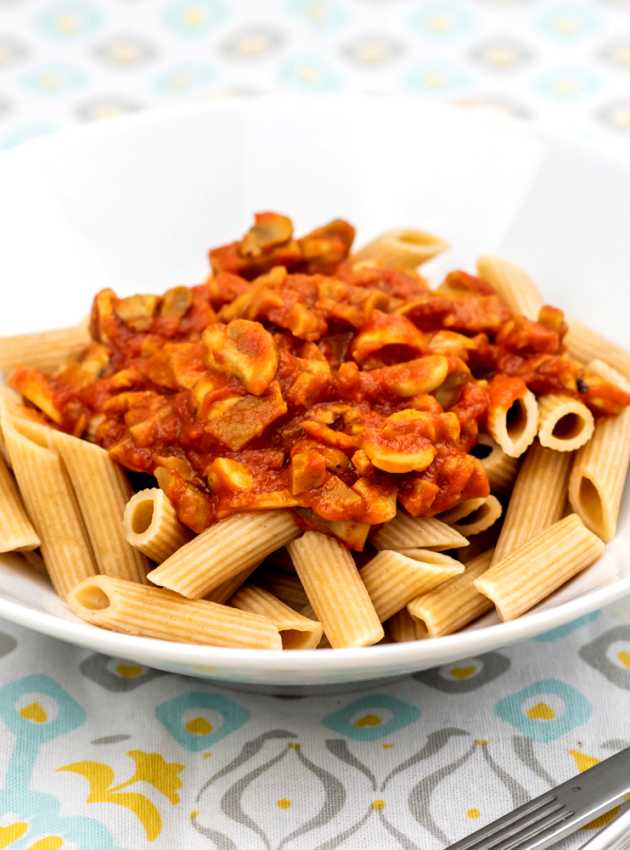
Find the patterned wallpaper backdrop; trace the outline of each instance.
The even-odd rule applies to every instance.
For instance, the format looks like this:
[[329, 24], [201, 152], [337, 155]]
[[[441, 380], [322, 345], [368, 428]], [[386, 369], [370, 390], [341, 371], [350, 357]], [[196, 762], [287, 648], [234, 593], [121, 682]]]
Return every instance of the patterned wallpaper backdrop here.
[[[148, 670], [130, 661], [91, 654], [0, 622], [0, 847], [12, 850], [288, 850], [439, 850], [456, 838], [630, 744], [630, 614], [626, 608], [591, 616], [526, 644], [417, 675], [396, 684], [359, 693], [292, 699], [232, 692], [202, 682]], [[0, 0], [0, 146], [7, 148], [70, 124], [103, 120], [167, 102], [291, 89], [309, 94], [334, 91], [409, 92], [470, 106], [488, 105], [562, 127], [622, 155], [630, 155], [630, 1], [557, 2], [553, 0], [265, 0]], [[593, 831], [564, 843], [578, 848]]]

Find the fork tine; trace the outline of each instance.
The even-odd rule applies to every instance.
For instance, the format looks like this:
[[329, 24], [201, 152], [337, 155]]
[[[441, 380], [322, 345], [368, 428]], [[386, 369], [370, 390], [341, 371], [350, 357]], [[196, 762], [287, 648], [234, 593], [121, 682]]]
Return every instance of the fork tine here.
[[534, 838], [541, 838], [548, 832], [571, 818], [575, 813], [563, 807], [556, 810], [547, 817], [531, 824], [528, 828], [522, 830], [512, 836], [507, 836], [506, 839], [495, 845], [488, 845], [488, 850], [492, 847], [492, 850], [517, 850], [531, 847], [530, 840]]
[[[487, 825], [470, 836], [461, 840], [450, 846], [447, 850], [481, 850], [485, 846], [480, 842], [489, 839], [528, 815], [532, 815], [544, 807], [557, 802], [557, 796], [552, 793], [546, 793], [524, 804], [518, 808]], [[485, 845], [486, 848], [493, 845]]]

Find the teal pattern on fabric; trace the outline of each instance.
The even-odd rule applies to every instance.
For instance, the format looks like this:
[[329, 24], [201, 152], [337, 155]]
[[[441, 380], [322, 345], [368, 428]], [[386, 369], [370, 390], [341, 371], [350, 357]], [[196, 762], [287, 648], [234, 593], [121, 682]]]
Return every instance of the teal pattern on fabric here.
[[601, 615], [602, 611], [597, 611], [586, 615], [571, 622], [538, 636], [533, 639], [536, 641], [545, 643], [555, 641], [563, 638], [569, 635], [588, 624], [596, 621]]
[[155, 715], [180, 745], [188, 751], [195, 752], [206, 749], [241, 727], [249, 720], [249, 712], [235, 701], [219, 694], [210, 694], [203, 692], [193, 692], [160, 704], [155, 709]]
[[495, 708], [497, 716], [514, 727], [522, 734], [533, 740], [547, 743], [563, 736], [577, 727], [586, 723], [592, 715], [592, 704], [574, 687], [555, 679], [548, 679], [533, 684], [500, 701]]
[[324, 717], [322, 723], [331, 730], [357, 741], [374, 741], [385, 737], [404, 728], [419, 719], [421, 713], [419, 708], [387, 694], [370, 694], [353, 701], [343, 708]]

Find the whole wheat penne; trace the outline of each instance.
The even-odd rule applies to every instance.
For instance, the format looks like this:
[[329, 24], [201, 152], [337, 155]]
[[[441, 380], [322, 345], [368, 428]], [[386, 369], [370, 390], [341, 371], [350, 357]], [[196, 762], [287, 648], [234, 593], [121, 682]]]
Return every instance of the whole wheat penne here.
[[481, 504], [452, 525], [454, 529], [469, 537], [478, 534], [487, 530], [499, 520], [502, 514], [502, 506], [498, 499], [493, 495], [489, 495], [483, 499]]
[[[608, 543], [615, 535], [620, 505], [630, 461], [630, 409], [626, 409], [617, 416], [605, 417], [599, 420], [591, 440], [577, 452], [569, 481], [569, 500], [573, 509], [578, 513], [586, 525]], [[617, 371], [600, 361], [593, 361], [588, 365], [588, 370], [628, 391], [630, 385]]]
[[411, 270], [442, 253], [448, 248], [448, 244], [441, 238], [425, 231], [412, 228], [400, 228], [383, 233], [357, 251], [352, 258], [354, 265], [367, 261], [374, 261], [380, 265]]
[[396, 642], [406, 642], [424, 639], [428, 637], [428, 632], [421, 621], [411, 616], [407, 608], [403, 608], [395, 614], [387, 621], [386, 626], [387, 633], [392, 640]]
[[500, 561], [524, 543], [559, 520], [562, 516], [566, 502], [568, 477], [573, 458], [571, 454], [552, 450], [541, 446], [537, 440], [529, 449], [521, 466], [513, 491], [494, 552], [494, 563]]
[[189, 541], [192, 535], [179, 521], [175, 510], [164, 491], [158, 488], [150, 488], [138, 492], [129, 499], [123, 512], [123, 524], [127, 542], [157, 564], [161, 563], [182, 546]]
[[403, 550], [413, 548], [433, 549], [438, 551], [467, 545], [466, 538], [446, 524], [435, 518], [414, 518], [399, 510], [395, 518], [381, 526], [372, 534], [371, 542], [378, 549]]
[[530, 609], [598, 559], [603, 553], [605, 546], [601, 539], [587, 529], [576, 514], [570, 514], [535, 536], [501, 560], [496, 562], [480, 577], [474, 583], [477, 590], [493, 601], [502, 621], [514, 619]]
[[69, 357], [82, 351], [90, 342], [90, 336], [87, 322], [76, 326], [28, 334], [6, 337], [0, 337], [0, 371], [9, 372], [17, 366], [26, 366], [38, 369], [44, 372], [51, 372], [57, 368]]
[[565, 338], [565, 343], [570, 354], [584, 363], [589, 363], [593, 360], [603, 361], [619, 372], [625, 378], [630, 381], [630, 353], [624, 348], [592, 330], [577, 320], [570, 320], [569, 325], [569, 330]]
[[518, 469], [518, 459], [508, 456], [489, 435], [479, 434], [477, 445], [470, 452], [481, 461], [489, 481], [491, 491], [500, 494], [509, 491], [516, 477]]
[[588, 442], [592, 437], [595, 425], [593, 415], [587, 406], [578, 400], [569, 396], [560, 394], [549, 394], [539, 398], [539, 416], [538, 437], [541, 445], [556, 451], [567, 452], [576, 450]]
[[110, 457], [106, 449], [59, 431], [51, 430], [51, 443], [58, 451], [72, 483], [89, 536], [100, 573], [118, 578], [145, 583], [148, 566], [147, 558], [127, 542], [123, 525], [123, 511], [133, 492], [124, 472]]
[[407, 610], [414, 620], [419, 621], [431, 637], [450, 634], [458, 631], [493, 608], [493, 603], [476, 589], [474, 582], [489, 568], [494, 553], [490, 550], [479, 555], [468, 563], [464, 573], [426, 593], [415, 598], [408, 603]]
[[58, 453], [52, 449], [39, 445], [19, 431], [19, 420], [10, 420], [8, 416], [3, 415], [3, 430], [13, 468], [28, 514], [41, 541], [41, 550], [49, 575], [57, 593], [65, 598], [70, 591], [85, 578], [97, 574], [97, 567], [78, 503], [70, 481]]
[[455, 507], [445, 512], [440, 514], [440, 520], [450, 525], [453, 525], [462, 519], [473, 513], [485, 503], [485, 497], [479, 497], [462, 501]]
[[384, 549], [359, 570], [359, 574], [369, 594], [379, 619], [383, 622], [403, 607], [412, 599], [464, 571], [464, 565], [441, 553], [417, 549], [412, 551], [414, 556]]
[[491, 405], [488, 411], [487, 427], [490, 434], [494, 440], [509, 457], [518, 458], [524, 453], [537, 435], [539, 413], [536, 398], [530, 390], [525, 390], [522, 396], [518, 398], [508, 407], [497, 405]]
[[265, 617], [203, 600], [187, 600], [172, 592], [109, 576], [100, 575], [85, 580], [69, 593], [68, 602], [72, 611], [82, 619], [94, 625], [115, 631], [166, 640], [215, 646], [262, 649], [280, 649], [282, 645], [277, 628]]
[[29, 518], [14, 480], [3, 459], [0, 457], [0, 552], [32, 550], [38, 548], [41, 542]]
[[266, 617], [274, 624], [280, 633], [283, 649], [312, 649], [317, 647], [323, 635], [323, 628], [317, 620], [309, 619], [291, 608], [267, 591], [259, 587], [249, 585], [240, 589], [230, 600], [230, 605], [240, 609]]
[[524, 270], [515, 264], [498, 257], [485, 255], [478, 258], [477, 265], [478, 275], [493, 287], [512, 312], [526, 316], [529, 320], [537, 320], [540, 308], [544, 304], [542, 296], [533, 280]]
[[346, 548], [336, 540], [320, 533], [309, 531], [287, 546], [299, 577], [318, 621], [322, 624], [325, 634], [333, 648], [366, 646], [377, 643], [385, 636], [380, 620], [352, 557]]
[[256, 562], [251, 566], [222, 583], [207, 594], [204, 598], [209, 601], [223, 604], [228, 602], [231, 598], [247, 580], [250, 576], [258, 567], [260, 563]]
[[259, 580], [262, 586], [290, 607], [296, 610], [301, 610], [308, 604], [308, 600], [298, 576], [294, 574], [289, 574], [281, 570], [275, 569], [265, 569]]
[[200, 598], [244, 570], [257, 564], [273, 551], [280, 548], [301, 533], [289, 511], [271, 510], [234, 514], [214, 524], [175, 552], [159, 566], [148, 574], [149, 581], [175, 591], [188, 598]]

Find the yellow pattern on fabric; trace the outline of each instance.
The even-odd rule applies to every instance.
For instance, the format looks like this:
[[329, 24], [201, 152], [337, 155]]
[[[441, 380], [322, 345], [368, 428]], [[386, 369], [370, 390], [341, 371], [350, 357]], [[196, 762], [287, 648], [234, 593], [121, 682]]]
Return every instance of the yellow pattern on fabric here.
[[381, 724], [381, 719], [378, 715], [372, 714], [365, 714], [356, 720], [353, 725], [358, 728], [371, 727], [377, 726]]
[[548, 721], [552, 720], [556, 717], [556, 713], [552, 707], [545, 703], [541, 702], [533, 706], [526, 711], [527, 717], [532, 720], [541, 720]]
[[203, 717], [195, 717], [185, 723], [185, 728], [190, 734], [201, 735], [205, 735], [210, 734], [213, 730], [212, 724]]
[[28, 829], [28, 824], [24, 822], [17, 822], [6, 826], [0, 826], [0, 850], [9, 846], [20, 838], [24, 836]]
[[385, 801], [381, 799], [376, 799], [371, 804], [371, 808], [374, 810], [378, 810], [376, 811], [383, 810], [385, 807]]
[[143, 673], [145, 669], [141, 666], [136, 664], [127, 664], [121, 663], [116, 666], [116, 671], [120, 677], [127, 679], [131, 679], [135, 678]]
[[160, 813], [154, 803], [142, 793], [121, 790], [135, 783], [147, 782], [162, 794], [173, 804], [179, 803], [178, 790], [182, 784], [179, 775], [184, 768], [183, 764], [166, 762], [159, 753], [149, 753], [139, 750], [132, 750], [127, 753], [135, 763], [135, 772], [130, 778], [116, 785], [114, 772], [108, 764], [92, 761], [76, 762], [57, 769], [62, 772], [72, 772], [83, 776], [90, 785], [87, 803], [109, 803], [127, 808], [136, 816], [143, 826], [148, 840], [153, 841], [162, 833], [162, 819]]
[[38, 840], [27, 848], [27, 850], [61, 850], [64, 843], [62, 838], [58, 836], [48, 836]]
[[276, 801], [277, 807], [283, 810], [286, 810], [290, 808], [292, 804], [292, 801], [286, 798], [281, 798]]
[[40, 703], [31, 703], [21, 708], [19, 712], [22, 718], [37, 723], [45, 723], [48, 719], [47, 713]]
[[628, 669], [630, 669], [630, 652], [628, 651], [621, 650], [617, 653], [617, 657], [621, 664]]
[[474, 674], [476, 669], [474, 665], [468, 665], [463, 667], [457, 667], [451, 668], [450, 673], [452, 677], [458, 680], [463, 680], [468, 678]]
[[469, 808], [466, 812], [466, 816], [470, 819], [477, 819], [479, 818], [481, 813], [479, 809], [475, 807], [471, 807], [473, 808]]

